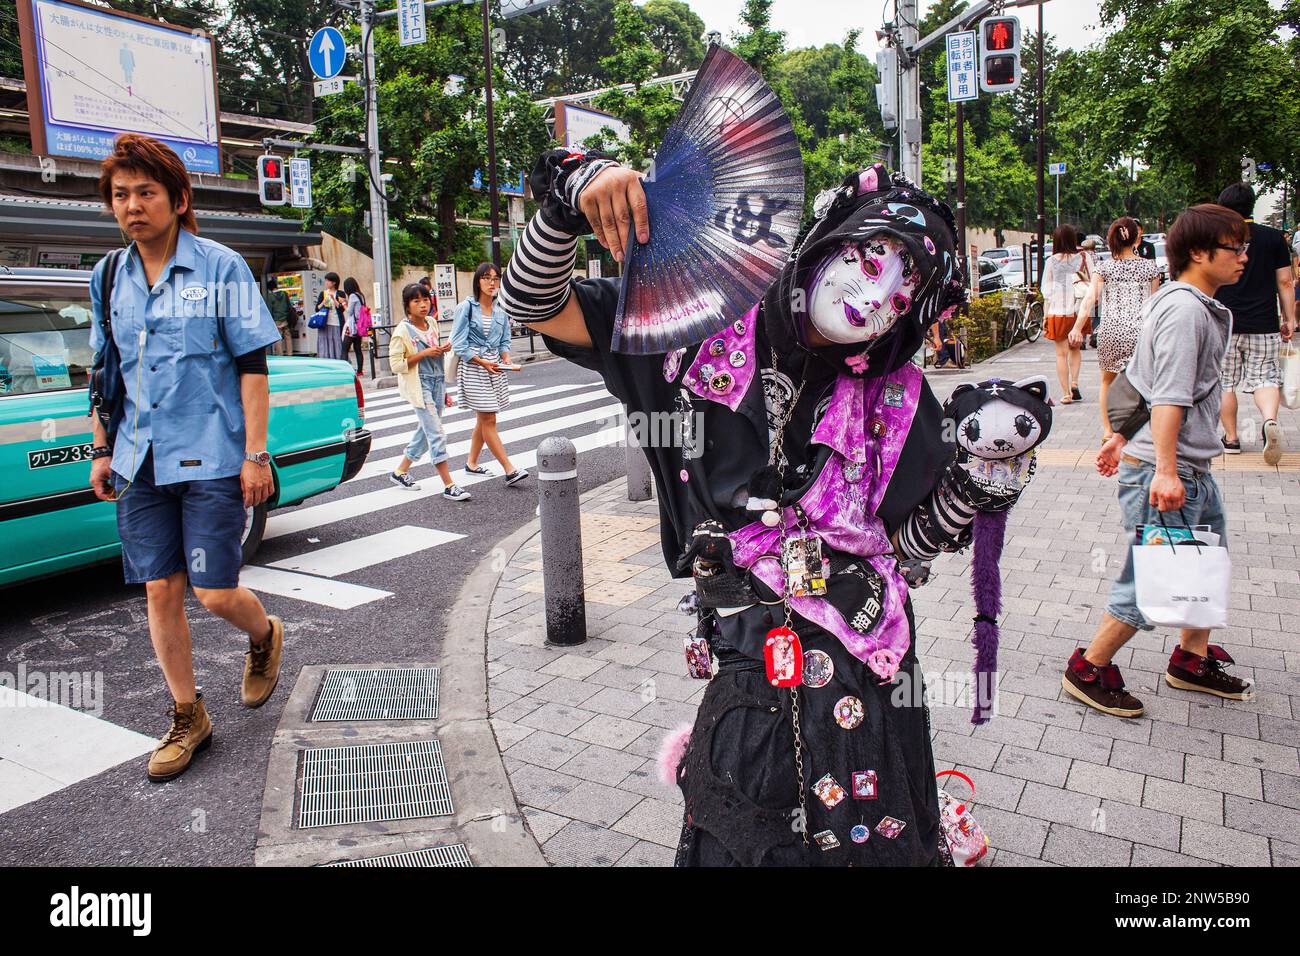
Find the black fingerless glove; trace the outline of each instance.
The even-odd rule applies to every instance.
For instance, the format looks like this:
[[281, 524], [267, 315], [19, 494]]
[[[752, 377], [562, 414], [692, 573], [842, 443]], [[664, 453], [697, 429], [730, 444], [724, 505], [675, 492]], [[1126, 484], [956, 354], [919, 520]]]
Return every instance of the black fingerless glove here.
[[558, 228], [577, 236], [592, 233], [592, 226], [577, 206], [581, 190], [600, 170], [618, 164], [613, 158], [601, 152], [562, 148], [545, 151], [538, 159], [530, 176], [529, 183], [534, 198], [545, 213], [548, 221]]

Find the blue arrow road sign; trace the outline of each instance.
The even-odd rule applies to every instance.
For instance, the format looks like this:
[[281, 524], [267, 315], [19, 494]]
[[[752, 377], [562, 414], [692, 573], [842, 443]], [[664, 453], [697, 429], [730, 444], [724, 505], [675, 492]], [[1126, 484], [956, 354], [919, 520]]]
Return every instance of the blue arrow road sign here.
[[345, 44], [341, 32], [333, 27], [325, 27], [320, 29], [313, 35], [309, 45], [309, 63], [314, 74], [321, 79], [331, 79], [341, 72], [345, 63]]

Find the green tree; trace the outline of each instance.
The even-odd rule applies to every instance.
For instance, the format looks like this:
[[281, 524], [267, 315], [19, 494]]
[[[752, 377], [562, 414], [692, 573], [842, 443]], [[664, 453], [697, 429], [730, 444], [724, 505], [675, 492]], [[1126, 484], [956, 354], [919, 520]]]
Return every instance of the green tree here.
[[669, 75], [696, 69], [706, 53], [703, 37], [705, 23], [683, 0], [649, 0], [644, 5], [637, 8], [646, 25], [648, 39], [662, 57], [657, 67], [657, 75]]
[[593, 105], [624, 120], [631, 130], [630, 144], [619, 144], [608, 135], [587, 144], [606, 148], [625, 162], [644, 169], [682, 105], [672, 97], [671, 87], [666, 85], [648, 86], [643, 84], [653, 77], [662, 57], [650, 40], [650, 31], [640, 13], [628, 0], [618, 0], [614, 10], [616, 52], [602, 60], [602, 68], [606, 70], [612, 84], [634, 84], [631, 90], [610, 90], [593, 101]]
[[[342, 26], [346, 12], [331, 0], [229, 0], [230, 22], [221, 35], [223, 54], [231, 62], [223, 66], [223, 109], [311, 123], [315, 121], [318, 108], [313, 91], [313, 76], [308, 59], [308, 44], [315, 29], [328, 25]], [[332, 100], [323, 100], [321, 112], [328, 113]]]

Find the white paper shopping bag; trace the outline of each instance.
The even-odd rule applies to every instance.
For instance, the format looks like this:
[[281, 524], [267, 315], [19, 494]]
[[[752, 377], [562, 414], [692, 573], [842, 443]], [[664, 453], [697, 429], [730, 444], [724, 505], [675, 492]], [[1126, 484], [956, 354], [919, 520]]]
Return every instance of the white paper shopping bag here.
[[1300, 346], [1290, 343], [1284, 343], [1281, 348], [1280, 359], [1280, 369], [1282, 380], [1282, 402], [1288, 409], [1300, 409]]
[[1203, 544], [1184, 543], [1176, 545], [1133, 545], [1133, 554], [1137, 607], [1148, 622], [1155, 625], [1185, 628], [1223, 628], [1228, 626], [1228, 608], [1230, 596], [1231, 562], [1227, 549]]

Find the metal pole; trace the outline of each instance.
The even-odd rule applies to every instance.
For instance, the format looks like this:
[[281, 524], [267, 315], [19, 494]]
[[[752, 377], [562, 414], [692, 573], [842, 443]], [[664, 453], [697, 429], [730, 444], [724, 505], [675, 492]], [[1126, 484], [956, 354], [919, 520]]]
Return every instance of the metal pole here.
[[552, 436], [545, 439], [538, 448], [539, 509], [541, 532], [547, 643], [562, 646], [583, 644], [586, 639], [585, 603], [582, 560], [581, 521], [576, 447], [572, 441], [562, 436]]
[[899, 101], [900, 146], [899, 169], [914, 183], [921, 185], [921, 134], [920, 66], [918, 55], [910, 50], [919, 40], [917, 0], [897, 0], [897, 17], [899, 25], [899, 67], [902, 80]]
[[958, 233], [958, 257], [964, 266], [967, 261], [966, 236], [966, 200], [965, 162], [964, 121], [964, 104], [959, 101], [956, 105], [956, 120], [957, 128], [956, 151], [957, 203], [956, 214]]
[[1060, 222], [1060, 181], [1061, 177], [1059, 173], [1055, 177], [1055, 204], [1056, 208], [1055, 217], [1055, 226], [1059, 228]]
[[647, 456], [641, 445], [635, 430], [628, 421], [625, 426], [625, 443], [627, 483], [627, 496], [629, 501], [644, 501], [652, 498], [652, 476]]
[[501, 265], [501, 245], [499, 217], [499, 202], [496, 160], [492, 74], [493, 70], [492, 62], [491, 35], [488, 0], [482, 0], [481, 6], [483, 30], [483, 36], [488, 164], [487, 182], [489, 191], [492, 261], [499, 271]]
[[381, 323], [392, 323], [391, 296], [391, 266], [388, 237], [387, 206], [385, 198], [381, 192], [381, 156], [379, 143], [377, 99], [378, 87], [374, 49], [375, 10], [373, 0], [361, 0], [360, 17], [363, 30], [367, 111], [367, 127], [366, 140], [368, 153], [372, 248], [372, 260], [379, 289], [378, 304]]
[[1037, 58], [1037, 148], [1036, 197], [1037, 231], [1038, 248], [1037, 253], [1037, 274], [1041, 277], [1044, 266], [1045, 228], [1044, 195], [1045, 147], [1044, 58], [1044, 18], [1043, 5], [1038, 7]]

